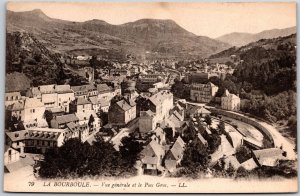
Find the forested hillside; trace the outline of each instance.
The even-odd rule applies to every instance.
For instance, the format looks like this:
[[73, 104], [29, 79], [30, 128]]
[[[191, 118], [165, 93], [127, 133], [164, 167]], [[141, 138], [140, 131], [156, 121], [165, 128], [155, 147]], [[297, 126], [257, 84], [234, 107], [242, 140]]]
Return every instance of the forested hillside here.
[[241, 98], [250, 100], [248, 106], [242, 110], [276, 123], [283, 120], [290, 127], [289, 132], [290, 130], [295, 137], [296, 131], [296, 47], [296, 36], [294, 33], [293, 35], [271, 39], [265, 39], [254, 42], [239, 48], [232, 48], [212, 56], [210, 58], [216, 58], [227, 57], [234, 55], [241, 61], [236, 67], [233, 76], [228, 76], [223, 82], [213, 77], [211, 80], [221, 87], [217, 95], [221, 96], [226, 87], [231, 93], [239, 94]]

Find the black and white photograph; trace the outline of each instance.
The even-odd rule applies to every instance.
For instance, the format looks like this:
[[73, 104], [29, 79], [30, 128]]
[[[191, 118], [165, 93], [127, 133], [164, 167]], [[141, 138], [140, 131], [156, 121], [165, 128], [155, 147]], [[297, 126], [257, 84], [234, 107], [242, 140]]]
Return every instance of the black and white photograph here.
[[277, 193], [298, 192], [297, 113], [297, 86], [296, 75], [297, 31], [296, 2], [227, 2], [49, 2], [11, 1], [6, 4], [5, 85], [4, 154], [4, 192], [106, 193]]

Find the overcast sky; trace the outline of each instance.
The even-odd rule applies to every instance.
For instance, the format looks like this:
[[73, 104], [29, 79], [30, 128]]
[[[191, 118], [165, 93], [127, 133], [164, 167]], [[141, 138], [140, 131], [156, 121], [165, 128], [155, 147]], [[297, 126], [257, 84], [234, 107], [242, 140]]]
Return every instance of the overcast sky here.
[[165, 19], [171, 19], [187, 30], [197, 35], [208, 36], [214, 38], [232, 32], [241, 32], [256, 33], [275, 28], [283, 28], [296, 26], [296, 3], [106, 3], [49, 3], [41, 2], [37, 3], [25, 2], [8, 2], [7, 9], [14, 11], [27, 11], [35, 9], [41, 9], [44, 13], [50, 17], [55, 18], [73, 21], [84, 21], [94, 19], [98, 19], [103, 20], [111, 24], [120, 24], [133, 21], [144, 18]]

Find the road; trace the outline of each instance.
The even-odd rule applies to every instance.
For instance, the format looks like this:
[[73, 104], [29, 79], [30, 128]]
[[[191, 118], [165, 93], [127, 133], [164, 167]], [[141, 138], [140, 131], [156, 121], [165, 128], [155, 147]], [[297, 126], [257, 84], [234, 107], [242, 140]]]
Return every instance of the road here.
[[[247, 116], [241, 113], [234, 112], [232, 111], [228, 111], [236, 114], [241, 115], [245, 117], [255, 121], [267, 129], [273, 138], [275, 147], [279, 148], [282, 147], [282, 150], [286, 151], [288, 159], [293, 160], [297, 159], [297, 155], [295, 151], [294, 152], [295, 146], [295, 145], [289, 141], [283, 136], [281, 134], [275, 127], [270, 124], [267, 123], [252, 117]], [[209, 108], [213, 108], [215, 107], [207, 106], [202, 103], [195, 103], [187, 101], [185, 102], [188, 104], [198, 106], [204, 106], [209, 109]], [[256, 133], [256, 137], [257, 139], [257, 135]], [[253, 132], [252, 134], [254, 134]]]
[[295, 146], [283, 136], [281, 134], [275, 127], [270, 124], [267, 123], [252, 117], [250, 117], [240, 113], [229, 111], [236, 114], [241, 115], [251, 120], [255, 121], [268, 130], [272, 137], [273, 138], [275, 147], [278, 148], [282, 147], [282, 150], [287, 152], [287, 158], [291, 160], [295, 160], [297, 157], [297, 155], [294, 150]]

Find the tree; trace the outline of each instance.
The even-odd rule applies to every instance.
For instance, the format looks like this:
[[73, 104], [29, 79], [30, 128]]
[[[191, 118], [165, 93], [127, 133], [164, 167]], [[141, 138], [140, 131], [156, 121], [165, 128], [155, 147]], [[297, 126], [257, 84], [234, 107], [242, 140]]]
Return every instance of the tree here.
[[252, 157], [251, 152], [251, 151], [248, 147], [244, 146], [239, 146], [236, 150], [236, 157], [239, 162], [242, 163], [246, 161]]
[[218, 125], [218, 128], [219, 134], [224, 134], [226, 132], [225, 129], [225, 123], [222, 121], [220, 121]]
[[187, 172], [187, 173], [195, 175], [196, 174], [200, 171], [204, 171], [207, 169], [209, 161], [209, 155], [207, 151], [207, 149], [203, 148], [197, 143], [189, 143], [186, 149], [185, 149], [183, 157], [181, 162], [181, 166], [185, 168]]
[[205, 117], [205, 121], [210, 128], [211, 123], [212, 125], [212, 120], [210, 115], [206, 115]]
[[91, 114], [89, 118], [88, 125], [90, 128], [93, 128], [93, 124], [95, 120], [93, 115]]
[[142, 145], [137, 141], [133, 139], [133, 137], [129, 136], [131, 137], [126, 137], [122, 138], [121, 143], [121, 145], [119, 149], [120, 152], [125, 165], [128, 167], [133, 168], [136, 162], [140, 157], [140, 153], [142, 149]]
[[231, 163], [229, 163], [228, 168], [227, 167], [226, 172], [229, 177], [233, 177], [234, 176], [236, 171], [235, 170], [235, 169]]
[[209, 135], [208, 135], [206, 139], [207, 139], [208, 145], [208, 150], [209, 154], [211, 154], [215, 152], [217, 150], [221, 143], [221, 138], [219, 134], [217, 133], [213, 133]]
[[244, 178], [248, 177], [250, 173], [243, 167], [241, 166], [237, 169], [235, 178]]
[[49, 110], [45, 110], [45, 111], [44, 115], [49, 127], [51, 128], [51, 121], [53, 118], [53, 113]]
[[61, 147], [48, 150], [45, 154], [44, 162], [41, 162], [41, 166], [39, 171], [39, 175], [43, 178], [58, 178], [56, 177], [65, 178], [75, 177], [90, 176], [119, 176], [124, 173], [135, 174], [133, 170], [127, 170], [131, 166], [123, 163], [127, 163], [127, 159], [122, 160], [125, 158], [121, 156], [120, 152], [116, 151], [114, 147], [111, 143], [103, 141], [100, 137], [96, 137], [96, 141], [91, 145], [87, 142], [83, 143], [77, 138], [67, 140]]

